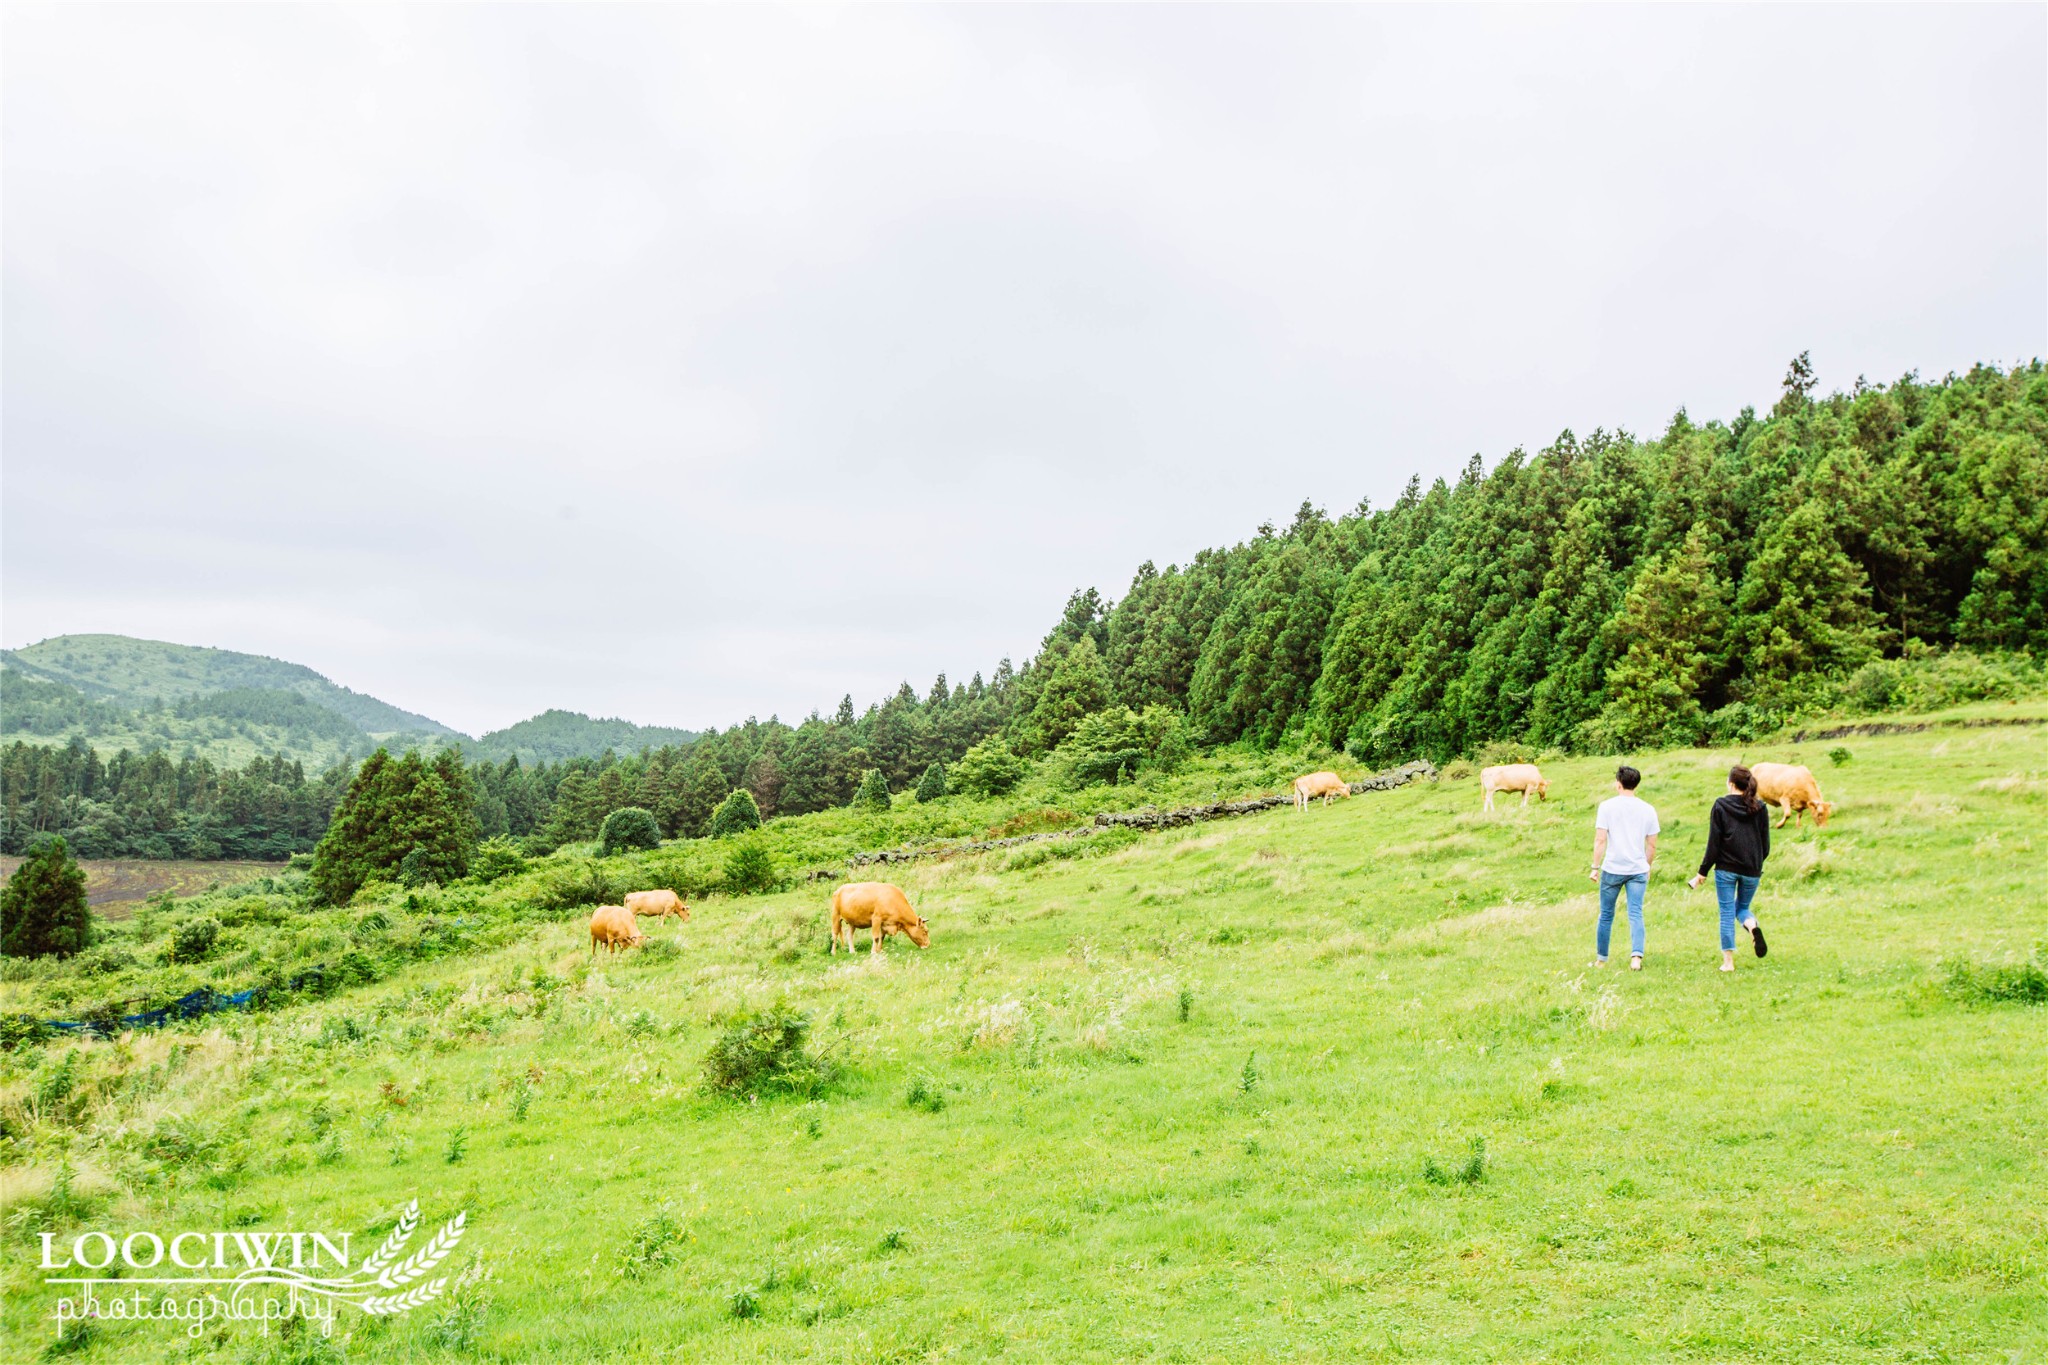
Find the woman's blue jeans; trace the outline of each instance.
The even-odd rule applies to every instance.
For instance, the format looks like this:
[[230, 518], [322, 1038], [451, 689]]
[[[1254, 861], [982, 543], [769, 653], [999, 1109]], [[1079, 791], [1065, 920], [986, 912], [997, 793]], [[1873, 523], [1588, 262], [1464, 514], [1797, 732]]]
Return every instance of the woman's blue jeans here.
[[1596, 935], [1596, 956], [1603, 961], [1608, 957], [1612, 926], [1615, 915], [1617, 899], [1625, 889], [1632, 955], [1642, 955], [1645, 950], [1645, 927], [1643, 905], [1647, 882], [1647, 873], [1613, 874], [1603, 870], [1600, 875], [1599, 892], [1600, 911]]
[[1750, 910], [1751, 903], [1760, 883], [1760, 876], [1750, 876], [1717, 869], [1715, 873], [1715, 883], [1720, 912], [1720, 943], [1723, 951], [1733, 951], [1735, 944], [1735, 926], [1738, 921], [1746, 925], [1754, 925], [1755, 920]]

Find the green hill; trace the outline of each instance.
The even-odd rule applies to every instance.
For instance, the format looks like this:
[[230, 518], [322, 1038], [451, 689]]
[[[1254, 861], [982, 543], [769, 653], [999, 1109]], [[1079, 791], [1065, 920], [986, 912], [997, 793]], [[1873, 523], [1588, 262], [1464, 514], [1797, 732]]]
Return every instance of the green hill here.
[[[308, 911], [289, 877], [137, 916], [90, 959], [0, 981], [0, 1011], [128, 996], [195, 912], [225, 926], [195, 977], [232, 987], [319, 955], [381, 980], [267, 1014], [218, 1016], [113, 1046], [59, 1042], [0, 1054], [13, 1238], [73, 1237], [142, 1207], [164, 1228], [346, 1228], [372, 1248], [415, 1195], [427, 1233], [465, 1210], [468, 1230], [439, 1301], [381, 1321], [343, 1312], [332, 1348], [309, 1332], [304, 1358], [554, 1360], [1773, 1360], [2036, 1359], [2048, 1351], [2048, 1107], [2039, 1096], [2048, 913], [2037, 891], [2048, 734], [2039, 702], [1972, 708], [1967, 726], [1750, 744], [1741, 757], [1807, 762], [1838, 809], [1828, 827], [1780, 830], [1757, 904], [1773, 951], [1720, 974], [1711, 890], [1685, 891], [1732, 750], [1653, 751], [1636, 759], [1665, 821], [1645, 972], [1589, 969], [1593, 898], [1584, 873], [1594, 803], [1608, 791], [1613, 758], [1546, 759], [1549, 801], [1484, 815], [1472, 776], [1142, 836], [1099, 837], [890, 869], [933, 927], [927, 952], [893, 938], [881, 959], [825, 955], [825, 885], [695, 902], [690, 923], [653, 925], [646, 947], [591, 961], [580, 898], [655, 877], [672, 850], [600, 863], [563, 855], [492, 885], [390, 893], [344, 910]], [[736, 1019], [784, 1000], [841, 1074], [813, 1099], [707, 1093], [704, 1064]], [[0, 1270], [9, 1317], [31, 1350], [47, 1343], [53, 1292], [26, 1251]], [[177, 1325], [102, 1323], [90, 1359], [154, 1362], [176, 1346]], [[850, 815], [836, 811], [771, 824], [770, 846]], [[245, 1326], [208, 1345], [222, 1358], [269, 1348]], [[473, 1254], [490, 1276], [458, 1285]]]
[[452, 727], [336, 684], [308, 667], [263, 656], [114, 635], [72, 635], [55, 637], [15, 651], [0, 651], [0, 662], [31, 677], [69, 685], [89, 697], [136, 709], [197, 694], [237, 690], [292, 692], [346, 720], [360, 732], [371, 735], [408, 734], [459, 736]]
[[552, 709], [503, 729], [487, 733], [464, 749], [473, 757], [499, 761], [516, 755], [524, 764], [582, 757], [597, 757], [607, 750], [623, 755], [636, 753], [645, 748], [688, 745], [698, 737], [697, 731], [639, 725], [619, 719], [596, 719], [579, 713]]

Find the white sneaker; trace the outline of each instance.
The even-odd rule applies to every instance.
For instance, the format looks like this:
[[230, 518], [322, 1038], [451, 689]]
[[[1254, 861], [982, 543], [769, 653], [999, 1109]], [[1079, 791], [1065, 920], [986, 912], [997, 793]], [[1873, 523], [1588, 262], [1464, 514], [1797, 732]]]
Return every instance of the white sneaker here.
[[1642, 970], [1643, 964], [1643, 956], [1639, 954], [1633, 954], [1630, 960], [1630, 970], [1637, 971]]

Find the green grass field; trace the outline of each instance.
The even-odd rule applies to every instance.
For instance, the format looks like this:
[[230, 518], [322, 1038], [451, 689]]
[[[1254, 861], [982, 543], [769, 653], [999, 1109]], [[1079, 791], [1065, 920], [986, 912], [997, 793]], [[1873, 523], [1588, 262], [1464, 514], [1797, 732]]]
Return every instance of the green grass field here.
[[[2048, 1008], [1981, 999], [1950, 984], [1948, 963], [2021, 964], [2048, 952], [2048, 728], [2015, 726], [1758, 746], [1744, 756], [1808, 762], [1839, 809], [1827, 830], [1780, 831], [1758, 904], [1773, 952], [1721, 975], [1712, 889], [1685, 891], [1731, 752], [1686, 751], [1638, 759], [1666, 830], [1650, 893], [1648, 970], [1591, 969], [1590, 823], [1614, 760], [1553, 760], [1549, 802], [1484, 815], [1471, 777], [1158, 834], [1070, 860], [1025, 850], [898, 871], [933, 928], [927, 952], [893, 938], [882, 960], [825, 956], [825, 887], [697, 904], [692, 922], [653, 928], [661, 945], [589, 964], [581, 916], [312, 1005], [83, 1048], [92, 1101], [71, 1125], [39, 1120], [33, 1097], [70, 1043], [9, 1064], [4, 1358], [31, 1359], [53, 1337], [33, 1234], [95, 1225], [354, 1229], [361, 1254], [416, 1195], [429, 1228], [464, 1208], [482, 1279], [402, 1318], [340, 1317], [333, 1340], [240, 1329], [190, 1340], [166, 1324], [108, 1327], [78, 1343], [78, 1359], [922, 1360], [2028, 1361], [2048, 1355]], [[806, 1012], [843, 1078], [820, 1099], [723, 1099], [701, 1091], [702, 1061], [726, 1011], [780, 999]], [[2045, 714], [2039, 703], [1980, 709], [2003, 718]]]

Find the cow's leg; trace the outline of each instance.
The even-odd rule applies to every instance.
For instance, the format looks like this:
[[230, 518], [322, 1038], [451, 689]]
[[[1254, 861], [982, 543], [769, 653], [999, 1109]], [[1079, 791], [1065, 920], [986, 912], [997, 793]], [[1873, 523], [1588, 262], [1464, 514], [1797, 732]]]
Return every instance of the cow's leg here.
[[872, 937], [871, 956], [878, 956], [881, 951], [884, 934], [882, 917], [878, 910], [871, 922], [871, 931]]
[[1791, 811], [1789, 806], [1784, 809], [1784, 813], [1774, 827], [1782, 829], [1784, 825], [1791, 817]]
[[1520, 805], [1521, 808], [1525, 809], [1529, 800], [1529, 790], [1525, 787], [1523, 790]]
[[1492, 788], [1485, 788], [1484, 792], [1483, 811], [1490, 812], [1494, 809], [1494, 792]]

